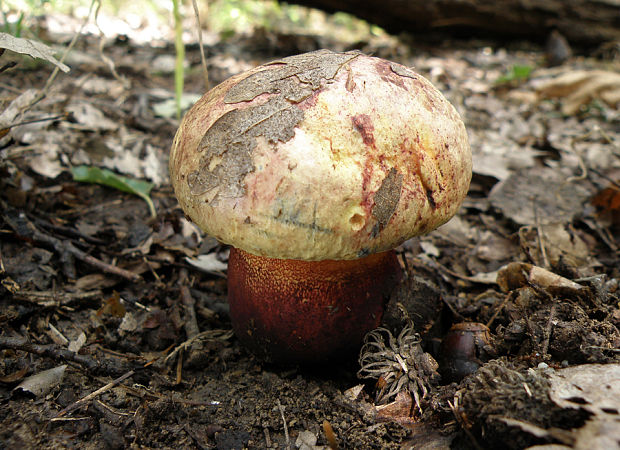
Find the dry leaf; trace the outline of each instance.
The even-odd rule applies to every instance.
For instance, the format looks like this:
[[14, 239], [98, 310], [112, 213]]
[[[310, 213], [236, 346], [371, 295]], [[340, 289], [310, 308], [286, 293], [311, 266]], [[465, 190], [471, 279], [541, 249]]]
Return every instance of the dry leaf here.
[[574, 366], [558, 370], [550, 374], [551, 387], [549, 396], [552, 401], [562, 408], [583, 409], [597, 416], [610, 416], [610, 418], [618, 418], [620, 411], [620, 364], [589, 364]]
[[306, 430], [299, 433], [295, 443], [296, 448], [303, 450], [314, 450], [318, 448], [325, 448], [323, 447], [317, 447], [316, 444], [318, 439], [316, 435], [310, 431]]
[[620, 98], [620, 74], [615, 72], [599, 70], [578, 70], [563, 73], [549, 80], [538, 82], [536, 88], [540, 98], [559, 98], [561, 103], [561, 111], [567, 115], [572, 115], [578, 112], [580, 108], [597, 99], [603, 101], [613, 108], [617, 108]]
[[211, 274], [220, 274], [227, 270], [227, 264], [220, 261], [215, 253], [210, 253], [205, 255], [200, 255], [195, 258], [186, 257], [185, 260], [194, 267], [204, 272]]
[[97, 130], [100, 131], [106, 131], [115, 130], [119, 127], [118, 123], [106, 117], [102, 111], [86, 101], [82, 102], [81, 101], [69, 104], [66, 108], [67, 111], [71, 113], [78, 125], [74, 124], [71, 126], [91, 131]]
[[567, 182], [567, 176], [559, 170], [550, 168], [535, 168], [516, 171], [505, 180], [495, 185], [488, 196], [492, 205], [502, 211], [505, 216], [522, 225], [532, 225], [569, 222], [583, 211], [584, 203], [590, 194], [586, 188], [577, 183]]
[[28, 367], [24, 367], [24, 368], [10, 374], [0, 377], [0, 383], [13, 383], [19, 380], [21, 380], [28, 371]]
[[616, 225], [620, 225], [620, 188], [614, 185], [612, 185], [599, 191], [591, 200], [592, 205], [596, 207], [601, 215], [609, 219], [612, 224]]
[[402, 423], [409, 423], [417, 421], [413, 416], [413, 400], [407, 391], [400, 391], [396, 396], [394, 401], [388, 404], [376, 406], [376, 421], [392, 421]]
[[[534, 227], [522, 227], [519, 231], [519, 235], [521, 248], [525, 250], [528, 256], [535, 264], [545, 266], [547, 263], [555, 267], [562, 263], [574, 267], [582, 267], [594, 260], [590, 256], [590, 251], [588, 245], [571, 225], [559, 224], [548, 224], [546, 225], [541, 225], [538, 229]], [[546, 258], [546, 262], [541, 251], [541, 236]]]
[[526, 263], [516, 263], [511, 263], [499, 270], [496, 281], [502, 290], [506, 292], [530, 285], [534, 285], [548, 290], [552, 293], [554, 292], [568, 294], [568, 293], [577, 294], [583, 292], [586, 288], [581, 285], [561, 276], [547, 270], [543, 268]]
[[25, 54], [35, 58], [43, 59], [53, 64], [64, 72], [68, 72], [71, 68], [60, 62], [53, 56], [55, 52], [52, 48], [40, 42], [34, 40], [15, 37], [9, 34], [0, 32], [0, 48], [4, 48], [21, 54]]
[[37, 397], [45, 396], [49, 391], [61, 383], [67, 365], [61, 365], [54, 368], [40, 372], [27, 378], [12, 390], [15, 391], [20, 390], [32, 394]]
[[68, 346], [68, 350], [74, 352], [74, 353], [78, 353], [79, 351], [83, 346], [86, 342], [87, 338], [84, 332], [81, 332], [77, 339], [71, 341]]

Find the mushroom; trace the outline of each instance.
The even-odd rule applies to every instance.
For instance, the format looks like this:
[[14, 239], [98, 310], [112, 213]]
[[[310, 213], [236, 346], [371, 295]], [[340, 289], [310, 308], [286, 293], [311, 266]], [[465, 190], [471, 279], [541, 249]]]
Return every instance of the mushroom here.
[[267, 63], [229, 79], [207, 92], [186, 114], [174, 138], [170, 158], [171, 181], [182, 209], [203, 231], [231, 246], [228, 270], [228, 292], [232, 325], [239, 339], [261, 357], [269, 361], [315, 363], [348, 354], [360, 347], [364, 334], [378, 326], [391, 291], [403, 275], [394, 248], [411, 237], [429, 232], [454, 216], [469, 188], [472, 165], [466, 130], [456, 110], [429, 81], [405, 66], [353, 51], [341, 53], [321, 50]]

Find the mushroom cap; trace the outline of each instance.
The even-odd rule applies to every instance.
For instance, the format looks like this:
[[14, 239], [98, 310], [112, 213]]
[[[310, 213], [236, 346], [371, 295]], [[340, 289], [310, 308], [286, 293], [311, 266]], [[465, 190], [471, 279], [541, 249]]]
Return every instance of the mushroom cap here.
[[394, 248], [411, 237], [429, 232], [449, 220], [456, 212], [466, 195], [471, 177], [472, 164], [466, 129], [456, 110], [430, 82], [405, 66], [356, 52], [337, 53], [321, 50], [274, 61], [228, 79], [204, 95], [185, 116], [175, 136], [170, 157], [170, 174], [175, 193], [185, 213], [204, 231], [221, 241], [259, 256], [302, 260], [353, 259]]

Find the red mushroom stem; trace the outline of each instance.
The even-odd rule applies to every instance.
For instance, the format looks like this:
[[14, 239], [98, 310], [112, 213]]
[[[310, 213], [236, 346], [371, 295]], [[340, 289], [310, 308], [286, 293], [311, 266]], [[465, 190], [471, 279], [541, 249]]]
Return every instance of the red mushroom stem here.
[[367, 332], [377, 327], [380, 323], [385, 305], [393, 289], [403, 276], [395, 251], [379, 253], [355, 260], [338, 260], [308, 261], [279, 259], [257, 256], [233, 247], [230, 253], [228, 269], [228, 294], [232, 324], [239, 339], [259, 356], [270, 361], [282, 361], [302, 363], [314, 363], [356, 352]]

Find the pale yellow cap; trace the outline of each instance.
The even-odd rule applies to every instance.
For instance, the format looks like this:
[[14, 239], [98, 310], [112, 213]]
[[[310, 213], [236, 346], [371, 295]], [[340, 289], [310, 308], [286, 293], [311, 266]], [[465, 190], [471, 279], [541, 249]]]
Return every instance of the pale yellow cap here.
[[170, 175], [177, 198], [185, 213], [202, 229], [222, 242], [261, 256], [301, 260], [352, 259], [393, 248], [411, 237], [429, 232], [450, 219], [456, 212], [466, 195], [472, 172], [471, 153], [465, 128], [456, 110], [428, 80], [404, 66], [357, 52], [336, 53], [323, 50], [273, 61], [227, 80], [204, 95], [185, 116], [175, 137], [170, 157]]

